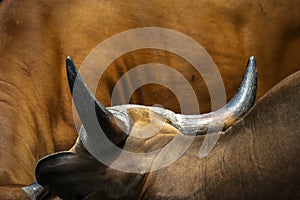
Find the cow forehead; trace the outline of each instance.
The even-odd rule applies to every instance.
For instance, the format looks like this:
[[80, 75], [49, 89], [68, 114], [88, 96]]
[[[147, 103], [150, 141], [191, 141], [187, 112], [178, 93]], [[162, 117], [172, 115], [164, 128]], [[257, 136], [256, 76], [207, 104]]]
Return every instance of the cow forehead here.
[[108, 109], [113, 115], [117, 121], [120, 128], [125, 132], [129, 134], [134, 124], [141, 126], [153, 126], [159, 124], [172, 124], [176, 129], [176, 125], [178, 121], [178, 116], [173, 112], [169, 110], [157, 107], [145, 106], [139, 105], [135, 105], [127, 104], [129, 105], [124, 105], [118, 106], [108, 107]]
[[[141, 106], [128, 106], [126, 110], [128, 123], [130, 123], [130, 129], [128, 133], [129, 136], [125, 145], [124, 149], [137, 152], [147, 152], [156, 150], [161, 148], [170, 142], [177, 134], [181, 134], [179, 130], [171, 124], [171, 122], [169, 118], [164, 115], [168, 112], [172, 113], [166, 110], [160, 108]], [[120, 115], [120, 113], [117, 114]]]

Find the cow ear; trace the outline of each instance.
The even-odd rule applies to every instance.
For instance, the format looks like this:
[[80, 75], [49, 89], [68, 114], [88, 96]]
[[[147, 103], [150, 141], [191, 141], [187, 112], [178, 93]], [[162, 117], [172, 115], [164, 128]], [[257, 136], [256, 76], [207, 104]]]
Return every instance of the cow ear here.
[[95, 176], [98, 172], [105, 171], [107, 167], [94, 159], [85, 158], [77, 155], [70, 152], [60, 152], [48, 156], [42, 159], [37, 163], [35, 175], [38, 183], [42, 185], [46, 190], [50, 191], [52, 195], [58, 196], [63, 199], [82, 199], [87, 195], [92, 193], [98, 188], [93, 184], [98, 182], [97, 176]]
[[76, 108], [82, 122], [87, 135], [92, 134], [98, 134], [94, 132], [99, 131], [99, 125], [105, 134], [115, 145], [119, 146], [124, 143], [127, 136], [118, 125], [123, 123], [118, 121], [109, 110], [98, 101], [94, 95], [89, 89], [82, 79], [71, 57], [67, 57], [66, 62], [67, 75], [68, 79], [69, 85]]

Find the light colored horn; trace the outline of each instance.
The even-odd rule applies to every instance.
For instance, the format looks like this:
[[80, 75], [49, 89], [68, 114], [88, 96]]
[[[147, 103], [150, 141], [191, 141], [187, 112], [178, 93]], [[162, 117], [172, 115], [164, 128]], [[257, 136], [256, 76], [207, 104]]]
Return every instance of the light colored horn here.
[[224, 106], [216, 111], [205, 114], [197, 115], [177, 115], [178, 120], [177, 124], [173, 124], [183, 133], [192, 135], [197, 134], [202, 135], [200, 134], [212, 133], [216, 130], [224, 130], [229, 127], [237, 120], [243, 117], [253, 106], [255, 101], [257, 88], [257, 74], [256, 61], [254, 56], [251, 56], [248, 61], [245, 73], [243, 77], [242, 82], [235, 96]]

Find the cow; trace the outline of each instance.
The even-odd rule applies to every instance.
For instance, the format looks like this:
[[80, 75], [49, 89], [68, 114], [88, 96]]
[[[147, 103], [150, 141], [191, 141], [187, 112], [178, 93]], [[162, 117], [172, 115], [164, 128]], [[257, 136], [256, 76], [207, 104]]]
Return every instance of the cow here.
[[[300, 194], [300, 158], [300, 149], [298, 145], [300, 141], [298, 120], [300, 104], [297, 100], [300, 94], [300, 71], [289, 77], [280, 83], [258, 102], [256, 106], [244, 117], [254, 103], [256, 91], [256, 74], [255, 61], [253, 57], [248, 61], [248, 66], [239, 90], [232, 100], [225, 106], [214, 112], [202, 115], [177, 115], [170, 111], [160, 108], [132, 105], [128, 105], [106, 108], [98, 101], [89, 90], [78, 73], [71, 59], [67, 59], [68, 77], [71, 91], [78, 111], [83, 123], [79, 138], [71, 151], [58, 153], [47, 156], [38, 162], [36, 172], [37, 180], [54, 195], [58, 195], [63, 199], [198, 199], [298, 199]], [[114, 154], [112, 148], [104, 144], [102, 138], [93, 136], [93, 134], [100, 134], [91, 122], [93, 117], [99, 122], [105, 135], [116, 145], [125, 150], [143, 153], [160, 149], [153, 157], [145, 159], [142, 163], [136, 163], [128, 157], [120, 161], [121, 165], [130, 168], [148, 166], [138, 173], [117, 170], [113, 166], [120, 155], [113, 155], [108, 166], [95, 158], [95, 151], [90, 144], [94, 145], [106, 154]], [[217, 145], [207, 157], [199, 158], [197, 150], [204, 139], [203, 137], [209, 126], [214, 127], [210, 134], [216, 134], [215, 126], [221, 125], [225, 129], [232, 125], [234, 121], [243, 118], [230, 128], [223, 132], [220, 140]], [[166, 154], [161, 148], [181, 134], [189, 136], [196, 135], [194, 141], [182, 155], [177, 157], [174, 149], [169, 149]], [[150, 124], [154, 130], [159, 124], [163, 124], [156, 135], [148, 138], [136, 138], [137, 133], [148, 130], [142, 128]], [[177, 158], [174, 162], [157, 170], [151, 170], [168, 158], [173, 156]], [[120, 129], [117, 125], [130, 126], [125, 129]], [[130, 130], [127, 135], [121, 130]], [[177, 148], [185, 142], [179, 142]], [[138, 166], [133, 166], [132, 161]], [[103, 149], [98, 145], [104, 145]]]
[[[71, 109], [71, 98], [65, 76], [64, 58], [69, 55], [74, 56], [80, 65], [95, 46], [112, 36], [126, 30], [144, 27], [162, 27], [178, 31], [191, 37], [205, 48], [217, 65], [223, 79], [228, 100], [232, 98], [239, 85], [245, 60], [252, 54], [256, 55], [258, 62], [258, 98], [262, 96], [273, 86], [285, 77], [299, 69], [299, 6], [298, 1], [260, 1], [256, 2], [242, 1], [192, 1], [187, 3], [179, 1], [153, 1], [149, 2], [129, 1], [116, 2], [110, 1], [92, 1], [88, 3], [77, 0], [69, 1], [5, 0], [0, 2], [0, 71], [0, 104], [0, 125], [1, 129], [0, 152], [0, 199], [27, 199], [21, 188], [35, 180], [34, 172], [37, 161], [44, 156], [58, 151], [67, 150], [71, 148], [77, 136]], [[207, 88], [201, 77], [186, 60], [166, 51], [151, 49], [143, 49], [139, 51], [129, 52], [115, 60], [107, 69], [100, 80], [96, 96], [103, 105], [110, 106], [113, 87], [123, 74], [137, 65], [148, 63], [163, 63], [172, 67], [184, 75], [196, 92], [201, 113], [209, 112], [211, 107]], [[181, 112], [180, 107], [172, 92], [165, 88], [146, 85], [137, 90], [132, 96], [130, 103], [146, 105], [160, 104], [164, 107], [177, 113]], [[120, 93], [126, 93], [121, 87]], [[91, 79], [99, 78], [90, 76]]]
[[[172, 111], [155, 107], [142, 106], [133, 104], [106, 108], [100, 103], [89, 89], [82, 79], [72, 59], [69, 56], [66, 61], [67, 75], [70, 89], [76, 106], [81, 119], [84, 124], [81, 128], [80, 133], [80, 138], [77, 139], [78, 143], [73, 148], [79, 152], [86, 151], [80, 148], [83, 146], [82, 141], [87, 141], [91, 133], [98, 133], [104, 130], [104, 134], [117, 146], [122, 146], [126, 143], [126, 145], [132, 146], [130, 138], [145, 134], [144, 131], [154, 134], [165, 134], [165, 123], [167, 122], [178, 129], [182, 134], [190, 136], [195, 135], [201, 135], [215, 132], [226, 129], [232, 125], [236, 120], [242, 118], [249, 110], [253, 105], [255, 101], [257, 88], [257, 72], [255, 59], [252, 55], [249, 60], [247, 66], [241, 85], [237, 93], [230, 102], [218, 110], [208, 114], [200, 115], [177, 115]], [[38, 183], [34, 183], [29, 186], [23, 188], [29, 195], [33, 199], [42, 199], [49, 193]], [[67, 191], [62, 198], [71, 199], [77, 199], [79, 196], [69, 196], [75, 193]], [[157, 153], [151, 160], [146, 159], [142, 165], [148, 165], [160, 156]], [[43, 171], [46, 167], [42, 164], [43, 160], [39, 162], [37, 169]], [[46, 165], [51, 167], [51, 176], [57, 165], [54, 163]], [[101, 144], [101, 140], [95, 138], [96, 144], [94, 145], [97, 149]], [[166, 138], [158, 136], [159, 140], [166, 145]], [[145, 149], [144, 143], [148, 141], [143, 141], [137, 149]], [[170, 129], [167, 133], [171, 135], [176, 135], [176, 131]], [[108, 152], [109, 147], [103, 151], [110, 156], [111, 152]], [[37, 175], [38, 180], [42, 176], [38, 170]], [[99, 123], [101, 130], [94, 129]], [[136, 127], [144, 127], [151, 126], [144, 130]], [[166, 156], [172, 156], [172, 152], [168, 152]], [[150, 169], [146, 168], [141, 171], [146, 171]], [[98, 118], [96, 123], [93, 118]], [[69, 180], [64, 177], [61, 178], [64, 180]], [[55, 158], [59, 155], [55, 153]], [[136, 166], [141, 168], [140, 164]], [[49, 179], [47, 175], [46, 182]], [[55, 187], [61, 188], [61, 185]], [[95, 116], [92, 114], [96, 111]], [[91, 141], [95, 139], [89, 139]], [[179, 145], [183, 145], [181, 142]], [[60, 176], [54, 176], [57, 178]]]

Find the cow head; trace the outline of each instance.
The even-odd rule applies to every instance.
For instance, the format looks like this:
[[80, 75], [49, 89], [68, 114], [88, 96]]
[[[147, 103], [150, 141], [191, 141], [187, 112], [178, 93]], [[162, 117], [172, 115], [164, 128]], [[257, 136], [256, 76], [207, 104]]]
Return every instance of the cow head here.
[[[230, 102], [218, 110], [213, 112], [201, 115], [188, 115], [176, 114], [169, 110], [161, 108], [150, 107], [135, 105], [127, 105], [111, 107], [107, 108], [102, 105], [89, 90], [80, 76], [71, 58], [67, 57], [67, 72], [70, 87], [76, 107], [83, 124], [81, 128], [78, 140], [74, 146], [70, 151], [57, 153], [46, 157], [39, 161], [36, 170], [36, 176], [39, 183], [54, 194], [66, 199], [77, 199], [93, 197], [94, 199], [98, 195], [106, 199], [135, 199], [140, 195], [140, 191], [145, 190], [145, 185], [150, 174], [155, 173], [152, 168], [163, 160], [173, 156], [172, 151], [167, 154], [163, 154], [160, 150], [177, 136], [181, 136], [183, 140], [186, 138], [196, 136], [194, 142], [198, 143], [202, 141], [208, 130], [224, 130], [231, 126], [236, 120], [242, 118], [254, 104], [256, 93], [256, 69], [255, 58], [251, 57], [248, 62], [245, 74], [240, 87], [237, 93]], [[114, 153], [110, 146], [97, 135], [100, 128], [112, 144], [121, 149], [131, 152], [140, 153], [155, 152], [152, 157], [145, 159], [136, 166], [136, 163], [129, 159], [123, 159], [122, 163], [116, 165], [129, 169], [133, 168], [137, 169], [141, 168], [141, 171], [121, 171], [112, 167], [119, 158], [122, 157], [122, 152]], [[105, 165], [95, 158], [95, 144], [102, 152], [96, 152], [107, 157]]]

